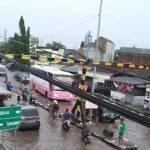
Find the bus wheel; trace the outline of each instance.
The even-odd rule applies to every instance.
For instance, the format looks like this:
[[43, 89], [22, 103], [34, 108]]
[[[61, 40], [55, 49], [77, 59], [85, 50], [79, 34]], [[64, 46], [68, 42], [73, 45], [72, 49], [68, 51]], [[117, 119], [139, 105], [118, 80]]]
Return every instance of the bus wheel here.
[[45, 92], [45, 97], [47, 97], [47, 93], [48, 94], [46, 90]]

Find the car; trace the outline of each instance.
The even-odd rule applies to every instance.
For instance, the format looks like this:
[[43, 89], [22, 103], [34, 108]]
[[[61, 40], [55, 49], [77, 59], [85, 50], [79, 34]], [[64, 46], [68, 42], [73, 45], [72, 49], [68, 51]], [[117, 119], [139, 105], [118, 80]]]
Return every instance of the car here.
[[36, 107], [28, 104], [24, 105], [22, 105], [21, 108], [21, 122], [18, 129], [21, 130], [28, 129], [32, 129], [39, 130], [40, 126], [40, 118], [38, 110]]
[[106, 110], [108, 109], [103, 109], [102, 120], [102, 122], [108, 123], [112, 123], [116, 121], [115, 120], [120, 118], [120, 115], [116, 113], [114, 113], [110, 111]]
[[27, 73], [17, 72], [14, 76], [14, 79], [15, 77], [16, 81], [21, 82], [25, 82], [25, 80], [28, 84], [29, 82], [29, 75]]
[[6, 67], [5, 66], [0, 64], [0, 76], [6, 76], [7, 74]]
[[14, 71], [18, 68], [17, 67], [14, 63], [7, 63], [6, 66], [9, 70]]

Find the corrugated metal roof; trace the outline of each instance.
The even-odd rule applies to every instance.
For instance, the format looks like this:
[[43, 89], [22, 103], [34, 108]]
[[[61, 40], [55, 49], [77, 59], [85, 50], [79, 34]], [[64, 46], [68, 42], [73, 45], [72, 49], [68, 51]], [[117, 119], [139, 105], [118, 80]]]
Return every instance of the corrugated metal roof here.
[[150, 81], [145, 80], [134, 77], [128, 76], [114, 76], [116, 77], [112, 77], [111, 80], [111, 81], [125, 83], [135, 85], [139, 85], [146, 84], [150, 83]]
[[126, 53], [139, 54], [149, 54], [150, 56], [150, 49], [139, 48], [131, 47], [121, 47], [118, 51], [118, 53]]

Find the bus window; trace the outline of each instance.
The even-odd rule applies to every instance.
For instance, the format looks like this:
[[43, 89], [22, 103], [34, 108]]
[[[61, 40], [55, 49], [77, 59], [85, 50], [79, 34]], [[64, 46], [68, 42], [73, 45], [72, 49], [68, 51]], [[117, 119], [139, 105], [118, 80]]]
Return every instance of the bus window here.
[[53, 85], [53, 90], [60, 91], [64, 90], [62, 89], [57, 86]]
[[71, 76], [59, 75], [55, 75], [55, 79], [58, 80], [59, 80], [68, 84], [71, 84], [72, 85], [74, 78]]

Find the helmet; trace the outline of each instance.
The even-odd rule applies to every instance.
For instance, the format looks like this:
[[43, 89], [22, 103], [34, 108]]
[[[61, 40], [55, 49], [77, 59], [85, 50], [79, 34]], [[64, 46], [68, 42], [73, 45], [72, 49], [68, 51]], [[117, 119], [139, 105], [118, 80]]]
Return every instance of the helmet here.
[[56, 104], [58, 104], [57, 100], [52, 101]]

